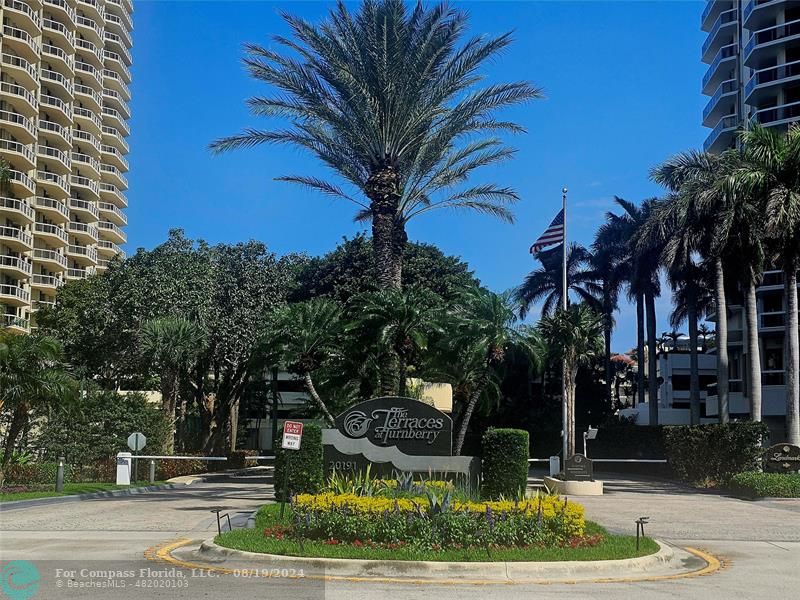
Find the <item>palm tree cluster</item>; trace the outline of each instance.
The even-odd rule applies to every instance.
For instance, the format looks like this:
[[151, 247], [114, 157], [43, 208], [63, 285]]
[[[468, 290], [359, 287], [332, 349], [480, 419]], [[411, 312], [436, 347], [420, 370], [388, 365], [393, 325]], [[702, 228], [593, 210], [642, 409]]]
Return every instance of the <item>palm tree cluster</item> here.
[[[651, 179], [667, 188], [667, 195], [636, 204], [620, 198], [613, 199], [621, 211], [607, 213], [605, 222], [598, 230], [590, 250], [572, 244], [567, 253], [570, 296], [601, 315], [605, 338], [606, 383], [609, 401], [613, 368], [610, 351], [610, 337], [619, 295], [624, 289], [637, 308], [637, 359], [641, 364], [646, 355], [647, 368], [638, 367], [636, 390], [641, 403], [648, 389], [650, 424], [658, 424], [658, 381], [655, 375], [658, 344], [655, 301], [661, 293], [661, 281], [665, 279], [672, 290], [673, 308], [669, 323], [676, 329], [686, 322], [689, 331], [691, 424], [699, 424], [701, 413], [698, 354], [708, 348], [708, 328], [698, 322], [705, 316], [716, 320], [717, 390], [720, 422], [729, 421], [728, 299], [733, 293], [742, 299], [748, 335], [746, 340], [748, 393], [751, 419], [762, 421], [761, 392], [762, 376], [756, 289], [766, 268], [781, 268], [784, 280], [787, 439], [792, 443], [800, 443], [799, 368], [797, 273], [800, 263], [800, 126], [791, 125], [785, 133], [755, 125], [741, 133], [739, 147], [717, 155], [687, 150], [651, 170]], [[542, 266], [529, 275], [515, 293], [522, 316], [540, 302], [543, 316], [551, 315], [561, 296], [561, 248], [538, 255]], [[668, 335], [676, 347], [678, 334]]]

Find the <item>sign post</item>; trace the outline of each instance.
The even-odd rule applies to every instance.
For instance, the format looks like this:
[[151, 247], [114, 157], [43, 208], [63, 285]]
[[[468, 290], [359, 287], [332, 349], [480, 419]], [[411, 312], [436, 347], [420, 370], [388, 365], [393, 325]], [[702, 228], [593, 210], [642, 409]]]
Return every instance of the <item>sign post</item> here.
[[142, 450], [145, 447], [147, 440], [146, 436], [140, 432], [134, 432], [128, 437], [127, 442], [128, 447], [134, 452], [133, 462], [134, 464], [134, 481], [138, 481], [138, 462], [137, 458], [138, 452]]
[[[301, 445], [303, 426], [302, 422], [285, 421], [284, 424], [282, 441], [281, 445], [282, 449], [296, 451], [300, 449]], [[285, 501], [288, 496], [288, 490], [289, 474], [291, 466], [291, 458], [292, 452], [286, 452], [286, 459], [281, 506], [280, 513], [280, 518], [283, 519], [285, 510]]]

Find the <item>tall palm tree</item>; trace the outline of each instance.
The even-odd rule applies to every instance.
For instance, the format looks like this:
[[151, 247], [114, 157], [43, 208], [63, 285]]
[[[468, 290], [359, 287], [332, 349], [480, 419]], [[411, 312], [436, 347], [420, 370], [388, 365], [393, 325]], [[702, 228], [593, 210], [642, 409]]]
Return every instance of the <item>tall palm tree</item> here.
[[[410, 361], [428, 348], [429, 341], [432, 335], [443, 332], [442, 321], [443, 317], [439, 297], [424, 288], [413, 287], [402, 291], [391, 289], [367, 294], [355, 300], [353, 310], [356, 316], [354, 321], [345, 327], [345, 331], [356, 329], [366, 329], [376, 334], [378, 346], [384, 348], [398, 358], [397, 369], [381, 380], [383, 393], [391, 394], [398, 389], [400, 397], [406, 395], [407, 374]], [[398, 382], [392, 379], [393, 374], [399, 377]]]
[[[563, 249], [559, 247], [548, 251], [537, 253], [541, 266], [527, 275], [524, 281], [514, 292], [514, 299], [519, 305], [520, 318], [524, 318], [533, 304], [543, 301], [541, 313], [549, 316], [562, 302], [563, 279], [562, 274]], [[569, 246], [567, 256], [567, 277], [569, 290], [581, 300], [600, 310], [603, 288], [596, 282], [598, 276], [591, 267], [592, 254], [576, 242]]]
[[[610, 212], [606, 213], [606, 222], [599, 228], [596, 241], [605, 247], [616, 248], [622, 256], [618, 265], [618, 279], [627, 283], [629, 297], [635, 299], [637, 315], [637, 389], [640, 403], [644, 400], [644, 387], [645, 383], [644, 358], [647, 354], [647, 361], [649, 408], [649, 423], [654, 426], [658, 421], [658, 385], [656, 377], [656, 327], [655, 298], [660, 295], [659, 260], [660, 249], [654, 246], [644, 247], [637, 247], [635, 240], [637, 233], [647, 220], [650, 213], [659, 202], [655, 199], [648, 199], [638, 205], [615, 196], [614, 201], [622, 210], [620, 215]], [[645, 354], [645, 339], [648, 347]]]
[[777, 251], [779, 263], [784, 272], [786, 317], [785, 332], [787, 353], [786, 386], [786, 416], [788, 441], [793, 444], [800, 444], [800, 342], [798, 331], [798, 282], [797, 273], [800, 266], [800, 127], [792, 123], [786, 133], [756, 125], [752, 129], [742, 132], [743, 152], [742, 160], [736, 165], [730, 178], [733, 191], [746, 197], [755, 197], [763, 200], [765, 211], [766, 229], [771, 243]]
[[579, 368], [587, 366], [602, 355], [603, 351], [602, 333], [603, 329], [603, 317], [584, 304], [570, 306], [566, 311], [559, 309], [552, 315], [542, 318], [538, 325], [539, 332], [556, 359], [563, 363], [564, 371], [567, 413], [566, 435], [568, 454], [563, 460], [570, 458], [575, 450], [575, 406], [576, 380]]
[[[145, 322], [139, 334], [139, 350], [159, 373], [162, 399], [162, 411], [171, 425], [172, 434], [165, 444], [165, 451], [169, 454], [173, 453], [175, 446], [175, 439], [181, 428], [175, 426], [177, 405], [180, 379], [189, 371], [201, 347], [203, 336], [197, 325], [183, 318], [166, 317], [153, 319]], [[181, 422], [185, 421], [185, 405], [181, 413]]]
[[52, 338], [35, 334], [21, 335], [0, 331], [0, 406], [11, 414], [11, 420], [6, 433], [3, 456], [0, 465], [0, 485], [4, 478], [4, 471], [11, 459], [14, 448], [30, 417], [31, 411], [39, 405], [66, 400], [73, 396], [76, 390], [75, 382], [66, 370], [61, 346], [58, 341]]
[[289, 305], [278, 310], [275, 321], [275, 329], [264, 342], [271, 347], [276, 348], [288, 371], [301, 377], [306, 390], [318, 409], [330, 425], [334, 425], [334, 418], [326, 404], [320, 396], [314, 384], [313, 375], [326, 362], [336, 355], [340, 345], [340, 338], [344, 325], [341, 307], [334, 301], [324, 298], [317, 298], [303, 302]]
[[246, 64], [252, 76], [279, 91], [273, 96], [251, 98], [249, 104], [254, 115], [287, 118], [289, 127], [264, 131], [248, 129], [243, 134], [218, 140], [211, 145], [215, 152], [267, 143], [296, 145], [312, 153], [357, 192], [351, 193], [336, 184], [311, 176], [287, 176], [281, 178], [356, 204], [361, 209], [357, 217], [371, 220], [378, 284], [383, 288], [400, 288], [407, 220], [438, 208], [471, 209], [512, 220], [508, 205], [518, 199], [512, 189], [491, 184], [460, 187], [475, 169], [509, 159], [513, 153], [498, 137], [481, 137], [490, 132], [521, 132], [519, 125], [494, 118], [498, 109], [541, 97], [540, 90], [526, 82], [496, 83], [479, 89], [480, 69], [511, 43], [511, 36], [463, 38], [468, 16], [441, 3], [427, 9], [420, 1], [412, 9], [402, 0], [365, 0], [354, 15], [341, 0], [319, 26], [288, 14], [283, 15], [294, 37], [275, 36], [275, 45], [290, 50], [295, 56], [252, 44], [247, 46]]
[[534, 361], [537, 355], [535, 347], [529, 337], [516, 325], [517, 317], [509, 294], [499, 295], [483, 289], [477, 288], [465, 295], [464, 300], [456, 309], [453, 316], [458, 320], [451, 341], [453, 352], [476, 353], [483, 357], [479, 365], [483, 372], [483, 377], [477, 379], [461, 415], [454, 447], [454, 454], [459, 455], [462, 449], [471, 417], [481, 396], [494, 377], [494, 370], [504, 361], [507, 351], [512, 347], [516, 347]]
[[720, 421], [727, 422], [729, 418], [729, 363], [727, 343], [727, 314], [726, 281], [730, 279], [739, 283], [745, 291], [745, 314], [748, 332], [747, 346], [750, 384], [751, 416], [754, 420], [761, 420], [761, 371], [755, 291], [762, 270], [764, 253], [763, 213], [756, 195], [743, 192], [733, 176], [743, 159], [736, 150], [717, 155], [688, 151], [674, 156], [651, 172], [651, 177], [676, 194], [670, 206], [674, 213], [674, 229], [691, 238], [697, 249], [712, 267], [715, 295], [717, 370], [717, 391]]

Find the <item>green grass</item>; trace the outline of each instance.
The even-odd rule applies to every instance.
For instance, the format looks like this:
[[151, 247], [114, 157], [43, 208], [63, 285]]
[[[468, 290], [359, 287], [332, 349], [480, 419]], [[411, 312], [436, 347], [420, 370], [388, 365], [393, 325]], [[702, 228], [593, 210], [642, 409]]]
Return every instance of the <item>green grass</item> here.
[[752, 471], [741, 473], [734, 476], [729, 485], [730, 490], [739, 495], [753, 498], [766, 497], [793, 498], [800, 498], [800, 474], [778, 473], [765, 473]]
[[[621, 559], [647, 555], [658, 551], [658, 545], [648, 537], [641, 540], [640, 551], [636, 551], [635, 536], [612, 536], [596, 523], [586, 522], [586, 535], [603, 534], [604, 540], [594, 547], [576, 548], [547, 548], [501, 549], [491, 550], [488, 554], [485, 549], [472, 548], [457, 550], [430, 551], [409, 548], [389, 549], [360, 547], [349, 545], [329, 545], [319, 541], [306, 541], [301, 543], [295, 540], [268, 538], [263, 535], [264, 528], [280, 523], [278, 504], [264, 505], [257, 514], [256, 528], [235, 530], [216, 537], [215, 542], [224, 547], [252, 552], [308, 557], [383, 560], [449, 561], [458, 562], [493, 561], [583, 561]], [[288, 509], [283, 522], [291, 522]]]
[[65, 483], [63, 492], [55, 492], [53, 485], [43, 486], [45, 485], [27, 486], [33, 489], [17, 492], [12, 492], [0, 491], [0, 502], [4, 502], [75, 495], [113, 490], [126, 489], [133, 487], [143, 487], [153, 485], [160, 485], [165, 482], [158, 481], [152, 484], [145, 481], [140, 481], [129, 486], [119, 485], [108, 483]]

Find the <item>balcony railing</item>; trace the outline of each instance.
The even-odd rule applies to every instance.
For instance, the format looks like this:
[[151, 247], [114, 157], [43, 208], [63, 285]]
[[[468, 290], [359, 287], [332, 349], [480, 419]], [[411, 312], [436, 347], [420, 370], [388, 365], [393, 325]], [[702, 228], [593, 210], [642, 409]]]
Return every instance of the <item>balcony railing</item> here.
[[30, 321], [12, 314], [4, 314], [0, 316], [0, 327], [7, 328], [18, 329], [24, 331], [30, 331]]
[[37, 180], [55, 185], [63, 191], [69, 194], [70, 187], [65, 177], [63, 177], [52, 172], [39, 170], [37, 173]]
[[94, 193], [99, 196], [99, 188], [97, 182], [84, 176], [76, 175], [71, 175], [71, 184], [87, 188]]
[[87, 277], [92, 274], [92, 271], [88, 269], [74, 268], [69, 268], [66, 272], [66, 277], [69, 279], [83, 279]]
[[74, 8], [73, 8], [64, 0], [43, 0], [43, 3], [46, 5], [56, 6], [66, 13], [73, 23], [75, 22], [76, 13]]
[[800, 76], [800, 61], [795, 61], [788, 63], [763, 69], [755, 72], [745, 86], [745, 97], [749, 96], [756, 86], [789, 78]]
[[76, 20], [77, 25], [87, 28], [93, 31], [97, 36], [99, 40], [103, 40], [103, 28], [98, 25], [95, 21], [87, 17], [81, 15], [77, 15]]
[[723, 131], [730, 129], [735, 129], [738, 125], [737, 115], [730, 115], [720, 119], [718, 123], [714, 128], [704, 143], [704, 150], [708, 151], [708, 150], [716, 141]]
[[30, 135], [35, 137], [35, 129], [31, 120], [24, 116], [18, 113], [5, 110], [0, 110], [0, 121], [4, 121], [10, 123], [23, 127]]
[[32, 272], [32, 265], [21, 257], [9, 255], [0, 255], [0, 268], [4, 267], [24, 273], [26, 276], [30, 276]]
[[41, 104], [55, 108], [59, 110], [71, 119], [72, 117], [72, 111], [70, 105], [59, 98], [42, 93], [40, 96]]
[[28, 247], [32, 247], [33, 243], [33, 239], [31, 235], [25, 231], [19, 228], [10, 226], [0, 226], [0, 238], [4, 238], [7, 240], [15, 240]]
[[82, 211], [87, 212], [92, 215], [95, 219], [99, 219], [99, 212], [98, 208], [95, 204], [82, 199], [76, 198], [70, 198], [69, 205], [70, 209], [78, 211]]
[[39, 119], [38, 123], [39, 129], [56, 134], [63, 138], [66, 142], [71, 143], [72, 137], [70, 133], [70, 129], [59, 124], [53, 121]]
[[6, 82], [0, 82], [0, 92], [19, 97], [23, 99], [34, 109], [38, 108], [38, 102], [35, 96], [27, 89], [19, 85]]
[[85, 235], [96, 241], [99, 237], [97, 228], [91, 225], [82, 222], [70, 221], [68, 224], [68, 229], [70, 233], [77, 234]]
[[0, 197], [0, 212], [4, 209], [18, 213], [23, 216], [29, 221], [33, 221], [35, 217], [35, 213], [32, 207], [25, 202], [16, 198]]
[[17, 170], [11, 169], [9, 172], [9, 177], [11, 182], [14, 182], [24, 187], [28, 191], [35, 194], [36, 186], [34, 181], [28, 175]]
[[702, 81], [702, 87], [705, 88], [714, 75], [721, 62], [731, 58], [737, 56], [738, 52], [738, 44], [731, 44], [730, 45], [724, 46], [718, 51], [705, 74]]
[[95, 56], [102, 65], [103, 59], [103, 53], [102, 49], [95, 44], [85, 39], [80, 38], [76, 38], [75, 44], [76, 48], [81, 48], [79, 49], [85, 50]]
[[33, 65], [26, 60], [20, 57], [14, 55], [3, 53], [1, 59], [3, 64], [20, 69], [26, 72], [31, 79], [35, 82], [39, 81], [38, 71]]
[[4, 0], [4, 6], [8, 9], [25, 14], [38, 29], [39, 27], [39, 14], [35, 11], [27, 4], [18, 0]]
[[43, 21], [43, 28], [46, 29], [57, 32], [65, 38], [71, 46], [74, 46], [75, 36], [71, 30], [61, 23], [52, 19], [44, 18]]
[[99, 229], [103, 232], [110, 233], [117, 236], [117, 238], [121, 240], [121, 244], [127, 241], [127, 236], [121, 228], [114, 224], [110, 222], [103, 221], [99, 221], [97, 225]]
[[744, 56], [746, 60], [755, 48], [755, 47], [796, 35], [800, 35], [800, 19], [791, 22], [773, 26], [757, 31], [750, 38], [744, 48]]
[[88, 119], [94, 124], [98, 131], [102, 131], [102, 122], [96, 114], [92, 111], [80, 106], [74, 106], [73, 112], [75, 117], [80, 117]]
[[707, 104], [703, 112], [703, 120], [710, 114], [717, 104], [722, 96], [736, 92], [738, 83], [736, 79], [732, 79], [723, 82], [719, 85], [716, 91]]
[[71, 69], [73, 68], [73, 58], [62, 49], [52, 44], [44, 43], [42, 46], [43, 53], [48, 55], [53, 56], [59, 59], [63, 62]]
[[785, 385], [785, 370], [762, 370], [762, 386], [780, 386]]
[[34, 260], [43, 260], [57, 263], [61, 266], [65, 268], [67, 267], [68, 261], [65, 256], [53, 250], [41, 249], [33, 249], [33, 256]]
[[35, 39], [25, 30], [9, 25], [3, 25], [3, 37], [8, 39], [19, 40], [27, 45], [30, 50], [36, 54], [39, 54], [39, 46]]
[[66, 244], [69, 240], [67, 232], [61, 228], [53, 224], [49, 223], [38, 222], [34, 224], [34, 232], [38, 234], [45, 234], [55, 236], [61, 241]]
[[32, 165], [35, 165], [36, 160], [33, 152], [29, 146], [15, 141], [4, 139], [0, 139], [0, 149], [20, 154], [26, 158]]
[[773, 107], [765, 108], [757, 111], [751, 116], [750, 121], [765, 124], [794, 119], [800, 116], [800, 101]]
[[63, 286], [63, 281], [61, 279], [54, 276], [38, 274], [34, 274], [32, 278], [32, 285], [34, 286], [56, 288]]
[[704, 56], [714, 42], [716, 36], [720, 29], [725, 26], [734, 23], [738, 20], [738, 9], [731, 9], [720, 14], [710, 29], [708, 36], [702, 47], [702, 53]]
[[96, 249], [90, 246], [69, 245], [67, 249], [68, 256], [69, 255], [84, 257], [93, 263], [97, 263], [97, 253]]
[[71, 166], [71, 162], [69, 156], [66, 152], [54, 147], [46, 146], [40, 144], [37, 148], [37, 153], [41, 156], [52, 158], [60, 162], [69, 169]]
[[34, 206], [41, 210], [51, 210], [57, 212], [66, 220], [68, 220], [70, 215], [68, 207], [64, 202], [53, 199], [53, 198], [37, 196], [34, 200]]
[[98, 207], [99, 207], [100, 212], [110, 213], [123, 225], [127, 225], [127, 218], [125, 214], [116, 206], [110, 203], [100, 202]]
[[785, 326], [785, 311], [777, 311], [773, 312], [764, 312], [759, 315], [759, 322], [760, 328], [776, 328]]
[[43, 68], [41, 71], [41, 79], [61, 85], [71, 96], [73, 93], [72, 81], [60, 73], [52, 70]]

